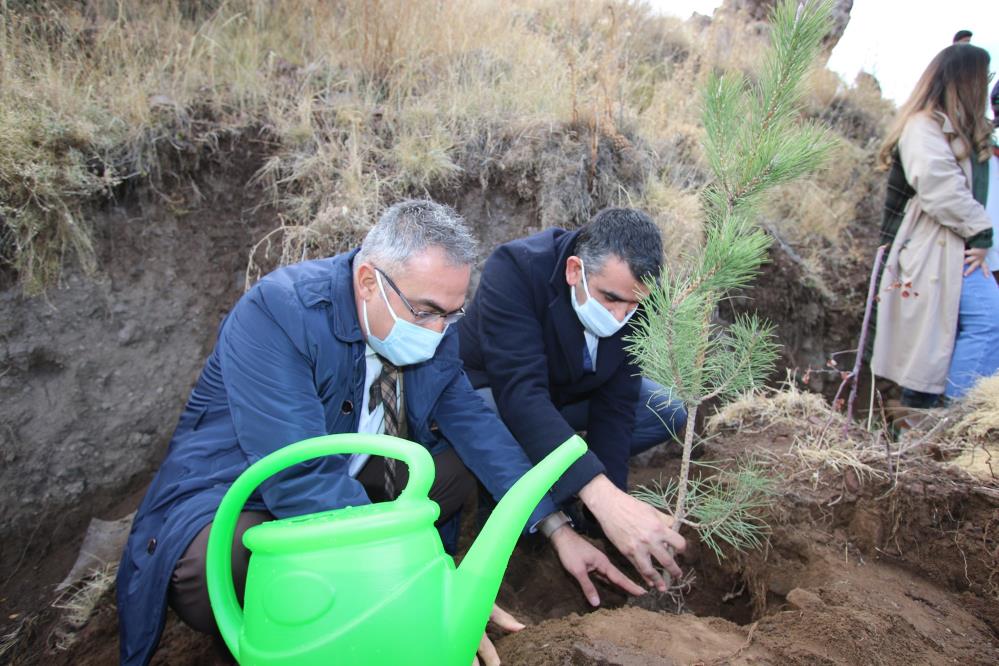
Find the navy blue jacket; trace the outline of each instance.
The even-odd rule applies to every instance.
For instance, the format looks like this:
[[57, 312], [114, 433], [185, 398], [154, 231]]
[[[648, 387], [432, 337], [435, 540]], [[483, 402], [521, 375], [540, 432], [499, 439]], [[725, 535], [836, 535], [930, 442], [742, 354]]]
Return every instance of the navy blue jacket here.
[[[163, 463], [138, 510], [119, 568], [117, 583], [121, 660], [124, 666], [149, 663], [164, 625], [167, 588], [176, 562], [199, 531], [211, 521], [224, 493], [250, 464], [288, 444], [319, 435], [357, 431], [365, 374], [364, 346], [352, 290], [352, 253], [286, 267], [267, 276], [241, 298], [220, 327], [217, 341], [188, 400]], [[457, 334], [449, 329], [432, 360], [404, 368], [404, 397], [410, 437], [434, 453], [452, 444], [462, 460], [498, 500], [531, 465], [507, 429], [471, 387], [459, 360]], [[360, 483], [346, 474], [348, 456], [330, 456], [293, 467], [265, 482], [246, 505], [247, 509], [267, 510], [280, 518], [370, 502]], [[530, 526], [556, 509], [547, 496], [531, 516]]]
[[589, 451], [567, 471], [553, 488], [552, 495], [559, 504], [569, 499], [598, 474], [605, 473], [620, 488], [626, 488], [629, 452], [641, 382], [640, 372], [626, 352], [622, 338], [631, 332], [630, 322], [614, 335], [599, 340], [595, 372], [583, 371], [584, 330], [572, 306], [565, 271], [567, 258], [573, 255], [578, 232], [552, 229], [499, 246], [484, 265], [476, 294], [460, 327], [461, 356], [473, 387], [491, 387], [501, 417], [532, 460], [539, 461], [574, 432], [558, 410], [565, 405], [583, 400], [590, 400], [587, 440]]

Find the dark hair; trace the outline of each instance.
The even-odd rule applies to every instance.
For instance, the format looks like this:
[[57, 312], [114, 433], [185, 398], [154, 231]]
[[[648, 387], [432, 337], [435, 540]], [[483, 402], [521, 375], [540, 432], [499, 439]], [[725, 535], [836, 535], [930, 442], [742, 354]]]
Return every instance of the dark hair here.
[[956, 43], [963, 39], [970, 39], [973, 35], [972, 31], [966, 30], [960, 30], [953, 36], [953, 43]]
[[607, 258], [612, 255], [626, 262], [633, 276], [639, 280], [659, 276], [663, 259], [663, 249], [660, 231], [648, 215], [637, 210], [625, 208], [608, 208], [601, 211], [588, 223], [582, 227], [577, 238], [574, 252], [583, 262], [590, 273], [600, 273]]
[[991, 102], [992, 106], [999, 106], [999, 80], [996, 84], [992, 89], [990, 94]]

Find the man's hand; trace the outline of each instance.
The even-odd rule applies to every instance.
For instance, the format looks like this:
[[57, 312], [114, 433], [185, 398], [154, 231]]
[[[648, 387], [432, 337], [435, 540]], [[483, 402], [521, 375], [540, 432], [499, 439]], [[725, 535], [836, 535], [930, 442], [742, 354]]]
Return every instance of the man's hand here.
[[965, 277], [971, 275], [976, 269], [981, 268], [984, 273], [987, 269], [985, 261], [989, 249], [983, 248], [971, 248], [964, 251], [965, 258], [964, 262], [966, 269], [963, 274]]
[[673, 552], [680, 553], [685, 550], [686, 542], [673, 528], [673, 518], [621, 491], [602, 473], [588, 483], [579, 493], [579, 497], [598, 521], [606, 535], [619, 551], [629, 559], [648, 584], [662, 591], [666, 591], [666, 583], [653, 564], [656, 560], [671, 576], [678, 577], [683, 574], [668, 549], [672, 546]]
[[[476, 656], [473, 660], [472, 666], [500, 666], [501, 662], [498, 653], [485, 632], [484, 631]], [[489, 619], [501, 629], [508, 632], [518, 632], [526, 627], [508, 613], [494, 604], [493, 610]]]
[[640, 595], [646, 593], [643, 588], [628, 578], [611, 563], [605, 554], [579, 535], [568, 525], [564, 525], [552, 534], [551, 541], [563, 566], [578, 582], [584, 594], [591, 605], [597, 607], [600, 603], [600, 598], [589, 574], [594, 572], [631, 595]]

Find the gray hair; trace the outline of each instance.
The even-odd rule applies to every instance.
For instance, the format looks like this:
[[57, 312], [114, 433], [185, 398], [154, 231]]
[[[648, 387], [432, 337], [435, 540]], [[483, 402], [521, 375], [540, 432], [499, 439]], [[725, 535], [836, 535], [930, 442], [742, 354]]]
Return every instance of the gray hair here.
[[477, 243], [461, 216], [451, 207], [428, 200], [407, 200], [395, 204], [386, 210], [366, 235], [356, 259], [363, 261], [377, 260], [387, 266], [398, 267], [403, 265], [413, 256], [431, 247], [440, 247], [452, 265], [460, 266], [472, 264], [476, 259]]

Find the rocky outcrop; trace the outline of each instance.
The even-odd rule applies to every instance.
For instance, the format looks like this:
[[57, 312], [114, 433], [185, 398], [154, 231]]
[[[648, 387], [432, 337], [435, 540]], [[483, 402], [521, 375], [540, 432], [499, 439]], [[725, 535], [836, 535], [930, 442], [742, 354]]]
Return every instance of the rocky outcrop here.
[[[730, 33], [735, 26], [750, 34], [758, 35], [763, 40], [769, 39], [769, 27], [768, 18], [778, 0], [724, 0], [723, 4], [714, 12], [710, 25], [716, 29], [725, 26]], [[823, 60], [827, 60], [832, 51], [846, 30], [853, 5], [853, 0], [835, 0], [832, 12], [832, 28], [823, 40]], [[729, 40], [722, 39], [719, 46], [724, 46], [724, 42]]]

